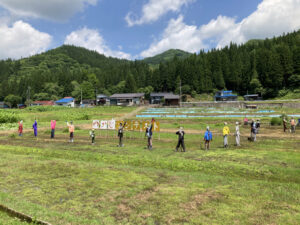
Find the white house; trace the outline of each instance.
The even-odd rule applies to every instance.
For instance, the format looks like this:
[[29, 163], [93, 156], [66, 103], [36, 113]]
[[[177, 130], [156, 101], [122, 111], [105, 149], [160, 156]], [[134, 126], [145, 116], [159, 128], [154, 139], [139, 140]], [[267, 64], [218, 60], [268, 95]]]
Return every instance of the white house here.
[[64, 98], [59, 100], [55, 102], [55, 105], [62, 106], [71, 107], [75, 107], [75, 99], [71, 97], [66, 97]]

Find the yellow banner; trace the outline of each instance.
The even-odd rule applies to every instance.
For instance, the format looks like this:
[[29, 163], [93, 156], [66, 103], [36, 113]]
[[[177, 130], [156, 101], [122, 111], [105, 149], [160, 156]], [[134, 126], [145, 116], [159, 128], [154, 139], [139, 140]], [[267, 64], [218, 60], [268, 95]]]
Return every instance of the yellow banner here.
[[142, 124], [142, 131], [146, 131], [146, 128], [150, 125], [150, 121], [143, 121]]
[[155, 121], [153, 125], [153, 131], [158, 132], [160, 132], [160, 122], [156, 121]]
[[141, 127], [141, 125], [139, 121], [132, 121], [132, 129], [135, 131], [140, 131]]
[[121, 122], [123, 125], [124, 121], [116, 121], [116, 124], [115, 129], [118, 130], [120, 125]]
[[132, 128], [132, 122], [130, 121], [126, 121], [125, 120], [126, 124], [124, 128], [126, 130], [131, 130]]

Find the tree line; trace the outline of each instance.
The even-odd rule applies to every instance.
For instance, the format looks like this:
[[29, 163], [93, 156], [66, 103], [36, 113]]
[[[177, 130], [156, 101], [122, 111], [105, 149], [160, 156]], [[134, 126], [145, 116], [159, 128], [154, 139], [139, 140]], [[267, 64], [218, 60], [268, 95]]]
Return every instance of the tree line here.
[[229, 89], [241, 95], [248, 93], [258, 93], [266, 99], [275, 97], [282, 93], [300, 88], [300, 30], [295, 32], [271, 39], [259, 40], [253, 40], [241, 45], [232, 43], [222, 49], [213, 49], [207, 52], [203, 50], [184, 59], [176, 57], [167, 62], [161, 63], [157, 67], [152, 67], [142, 60], [130, 61], [107, 57], [96, 52], [79, 47], [65, 45], [41, 54], [18, 60], [9, 59], [0, 61], [0, 101], [7, 100], [14, 104], [24, 102], [28, 99], [37, 100], [56, 100], [62, 97], [71, 96], [79, 100], [82, 91], [83, 99], [94, 99], [97, 93], [103, 93], [108, 95], [116, 93], [143, 92], [149, 95], [151, 91], [162, 92], [178, 92], [180, 81], [182, 85], [182, 90], [184, 94], [209, 93], [222, 89]]

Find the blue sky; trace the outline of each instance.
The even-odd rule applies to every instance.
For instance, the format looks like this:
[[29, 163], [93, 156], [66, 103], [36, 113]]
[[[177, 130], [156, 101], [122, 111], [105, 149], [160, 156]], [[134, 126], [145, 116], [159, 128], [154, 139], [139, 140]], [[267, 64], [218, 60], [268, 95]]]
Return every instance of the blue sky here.
[[138, 59], [155, 55], [172, 48], [180, 49], [191, 52], [197, 52], [201, 49], [222, 48], [232, 41], [241, 44], [253, 38], [263, 38], [270, 37], [300, 29], [300, 0], [199, 0], [49, 0], [45, 1], [37, 0], [0, 0], [0, 34], [1, 38], [0, 47], [0, 58], [4, 59], [9, 57], [17, 59], [45, 51], [66, 44], [71, 44], [88, 48], [109, 56], [131, 59]]

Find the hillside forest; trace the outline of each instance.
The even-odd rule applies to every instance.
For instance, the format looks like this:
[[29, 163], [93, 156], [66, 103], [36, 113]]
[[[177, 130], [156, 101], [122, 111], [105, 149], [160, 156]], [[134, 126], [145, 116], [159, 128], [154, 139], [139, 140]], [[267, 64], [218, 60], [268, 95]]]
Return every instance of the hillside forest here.
[[[168, 60], [164, 60], [163, 56], [152, 57], [149, 64], [149, 59], [132, 61], [107, 57], [96, 52], [79, 47], [65, 45], [41, 54], [18, 60], [9, 59], [0, 61], [0, 101], [11, 102], [11, 105], [23, 103], [28, 99], [35, 100], [55, 100], [65, 96], [72, 96], [79, 100], [81, 91], [84, 99], [94, 99], [96, 94], [103, 93], [109, 95], [116, 93], [144, 92], [148, 94], [153, 91], [160, 92], [173, 92], [178, 93], [180, 80], [183, 94], [211, 93], [223, 89], [232, 90], [240, 95], [248, 93], [258, 93], [265, 99], [273, 98], [290, 91], [299, 91], [300, 85], [300, 29], [299, 31], [264, 40], [253, 40], [241, 45], [232, 43], [224, 48], [207, 51], [202, 50], [196, 54], [184, 55], [184, 57], [177, 56], [176, 50], [168, 51]], [[174, 57], [170, 57], [171, 52], [175, 51]], [[153, 66], [153, 62], [158, 63], [158, 58], [160, 63]]]

